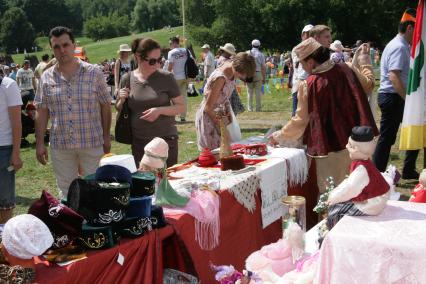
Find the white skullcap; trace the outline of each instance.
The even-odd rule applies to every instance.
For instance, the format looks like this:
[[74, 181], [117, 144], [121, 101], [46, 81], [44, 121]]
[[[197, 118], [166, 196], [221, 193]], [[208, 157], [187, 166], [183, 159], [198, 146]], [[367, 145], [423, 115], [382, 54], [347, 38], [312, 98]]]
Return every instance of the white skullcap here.
[[259, 40], [258, 39], [254, 39], [252, 42], [252, 46], [255, 47], [259, 47], [261, 44]]
[[9, 254], [22, 259], [30, 259], [35, 256], [39, 256], [52, 246], [54, 240], [49, 228], [38, 218], [30, 214], [22, 214], [12, 218], [6, 222], [2, 235], [2, 243]]

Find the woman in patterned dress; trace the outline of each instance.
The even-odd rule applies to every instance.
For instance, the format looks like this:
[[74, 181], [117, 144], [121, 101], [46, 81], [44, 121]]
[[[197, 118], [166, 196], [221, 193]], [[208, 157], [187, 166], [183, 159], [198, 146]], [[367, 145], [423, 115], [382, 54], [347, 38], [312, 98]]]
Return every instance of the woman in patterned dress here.
[[[227, 62], [215, 70], [209, 77], [205, 87], [205, 95], [196, 114], [195, 125], [196, 123], [197, 139], [197, 144], [199, 149], [202, 150], [203, 148], [214, 149], [220, 147], [220, 138], [219, 121], [216, 116], [215, 109], [223, 105], [228, 111], [230, 107], [229, 99], [235, 87], [235, 79], [246, 81], [254, 76], [255, 70], [255, 62], [253, 57], [247, 53], [242, 52], [237, 54], [231, 62]], [[232, 123], [229, 119], [227, 124]]]

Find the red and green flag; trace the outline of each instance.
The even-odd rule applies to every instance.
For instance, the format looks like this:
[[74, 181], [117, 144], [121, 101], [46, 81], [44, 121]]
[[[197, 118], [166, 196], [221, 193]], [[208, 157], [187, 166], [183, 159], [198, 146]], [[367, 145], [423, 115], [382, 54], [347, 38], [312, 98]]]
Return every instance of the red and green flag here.
[[421, 149], [426, 147], [426, 84], [425, 52], [426, 24], [424, 15], [425, 7], [425, 0], [420, 0], [417, 8], [416, 17], [416, 23], [411, 50], [410, 63], [410, 68], [407, 86], [407, 93], [400, 137], [400, 150], [414, 150]]

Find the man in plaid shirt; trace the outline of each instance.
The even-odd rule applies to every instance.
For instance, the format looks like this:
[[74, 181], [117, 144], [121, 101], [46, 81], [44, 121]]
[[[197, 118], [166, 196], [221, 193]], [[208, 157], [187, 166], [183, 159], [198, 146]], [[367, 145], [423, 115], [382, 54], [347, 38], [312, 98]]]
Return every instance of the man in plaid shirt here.
[[74, 57], [75, 42], [71, 30], [65, 27], [55, 27], [50, 31], [49, 38], [57, 63], [42, 74], [36, 96], [35, 101], [37, 107], [36, 122], [36, 153], [38, 161], [45, 166], [48, 160], [48, 153], [43, 140], [49, 118], [51, 119], [50, 143], [52, 164], [61, 196], [66, 198], [70, 184], [78, 175], [78, 168], [80, 164], [84, 175], [94, 173], [103, 154], [110, 151], [111, 144], [110, 140], [111, 110], [110, 104], [111, 100], [102, 72], [93, 65]]

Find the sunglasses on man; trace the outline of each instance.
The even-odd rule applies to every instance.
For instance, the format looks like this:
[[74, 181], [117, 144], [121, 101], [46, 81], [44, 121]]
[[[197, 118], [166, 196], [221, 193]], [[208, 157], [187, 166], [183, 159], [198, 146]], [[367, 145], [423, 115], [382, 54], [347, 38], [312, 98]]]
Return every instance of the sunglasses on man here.
[[145, 58], [144, 60], [148, 62], [148, 64], [152, 66], [156, 64], [160, 64], [162, 61], [162, 57], [160, 57], [156, 59], [154, 58]]

